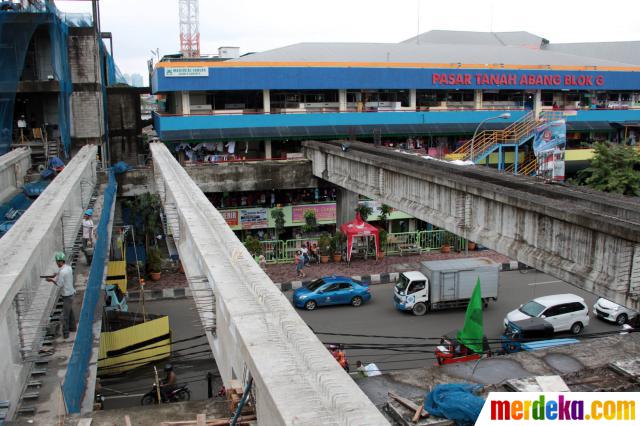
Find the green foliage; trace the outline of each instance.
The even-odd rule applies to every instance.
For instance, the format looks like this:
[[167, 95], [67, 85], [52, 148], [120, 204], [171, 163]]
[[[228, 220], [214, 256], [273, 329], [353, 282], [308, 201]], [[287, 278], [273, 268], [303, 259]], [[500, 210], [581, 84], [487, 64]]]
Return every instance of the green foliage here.
[[635, 196], [640, 196], [640, 153], [634, 147], [610, 143], [598, 143], [594, 144], [595, 154], [591, 162], [590, 167], [580, 171], [575, 182], [582, 185], [586, 185], [594, 189], [602, 191]]
[[342, 246], [346, 240], [346, 235], [339, 231], [332, 237], [331, 236], [330, 250], [332, 254], [337, 254], [341, 253]]
[[304, 213], [304, 217], [305, 223], [302, 227], [302, 231], [305, 233], [310, 233], [317, 229], [317, 222], [315, 210], [311, 210], [306, 210]]
[[318, 240], [318, 247], [321, 255], [327, 256], [328, 255], [332, 252], [332, 238], [329, 234], [323, 233]]
[[385, 248], [388, 238], [388, 233], [386, 230], [382, 229], [380, 231], [379, 229], [380, 247], [381, 245], [380, 249], [382, 250]]
[[367, 221], [368, 217], [372, 214], [373, 210], [374, 209], [367, 204], [363, 203], [362, 204], [358, 204], [358, 205], [355, 210], [355, 211], [359, 213], [363, 221]]
[[388, 219], [389, 215], [393, 212], [393, 208], [391, 206], [384, 204], [382, 204], [380, 208], [379, 220], [383, 222], [386, 229], [387, 227], [388, 229]]
[[252, 256], [256, 256], [262, 253], [262, 245], [258, 239], [257, 238], [250, 235], [246, 239], [244, 243], [245, 246], [249, 252]]
[[280, 208], [271, 210], [271, 216], [274, 221], [275, 227], [276, 239], [280, 239], [281, 235], [285, 232], [285, 219], [283, 210]]
[[156, 238], [154, 237], [162, 232], [161, 222], [159, 214], [162, 208], [159, 196], [157, 194], [145, 193], [125, 201], [123, 205], [130, 210], [137, 238], [144, 237], [145, 242], [152, 241]]
[[152, 246], [147, 249], [147, 267], [149, 272], [161, 272], [162, 260], [163, 262], [162, 254], [160, 250], [157, 246]]

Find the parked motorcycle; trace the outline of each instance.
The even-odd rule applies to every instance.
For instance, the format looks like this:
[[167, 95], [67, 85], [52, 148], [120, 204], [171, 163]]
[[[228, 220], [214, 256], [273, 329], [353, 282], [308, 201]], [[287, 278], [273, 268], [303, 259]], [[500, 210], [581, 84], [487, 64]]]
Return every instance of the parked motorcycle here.
[[[190, 390], [188, 389], [187, 385], [179, 385], [174, 389], [168, 392], [163, 393], [162, 391], [160, 392], [163, 403], [166, 403], [186, 401], [190, 400], [191, 394]], [[141, 401], [141, 405], [150, 405], [158, 403], [158, 394], [157, 387], [154, 382], [152, 389], [142, 397]]]

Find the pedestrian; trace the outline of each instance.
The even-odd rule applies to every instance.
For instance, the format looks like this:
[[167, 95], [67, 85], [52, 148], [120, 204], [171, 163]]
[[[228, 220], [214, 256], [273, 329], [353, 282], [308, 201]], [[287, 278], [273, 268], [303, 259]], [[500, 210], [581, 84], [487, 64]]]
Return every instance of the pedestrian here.
[[258, 258], [258, 262], [260, 267], [264, 270], [266, 270], [266, 259], [264, 255], [262, 254], [260, 254]]
[[75, 317], [73, 309], [73, 298], [75, 294], [75, 290], [73, 282], [73, 272], [72, 267], [66, 264], [66, 255], [62, 252], [56, 252], [54, 256], [59, 271], [45, 280], [61, 288], [61, 294], [63, 301], [63, 312], [62, 319], [63, 335], [64, 339], [69, 339], [69, 332], [76, 332], [76, 326]]
[[81, 226], [82, 226], [82, 246], [83, 250], [88, 247], [92, 247], [95, 239], [95, 226], [92, 217], [93, 213], [93, 209], [87, 209], [84, 214]]
[[304, 262], [304, 258], [300, 250], [299, 249], [296, 253], [295, 259], [296, 267], [296, 271], [297, 277], [303, 278], [306, 276], [302, 270], [303, 269], [305, 264]]
[[307, 245], [309, 243], [303, 243], [300, 250], [303, 258], [304, 264], [304, 266], [307, 266], [309, 263], [309, 255]]

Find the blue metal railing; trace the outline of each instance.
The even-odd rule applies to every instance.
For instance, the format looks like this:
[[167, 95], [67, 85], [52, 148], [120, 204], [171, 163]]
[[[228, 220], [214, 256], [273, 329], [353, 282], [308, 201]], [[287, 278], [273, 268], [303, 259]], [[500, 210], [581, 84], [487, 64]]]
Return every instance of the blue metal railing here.
[[78, 330], [62, 387], [66, 406], [69, 413], [79, 413], [86, 388], [86, 382], [88, 367], [92, 352], [94, 339], [93, 332], [94, 316], [99, 298], [104, 275], [105, 264], [109, 251], [108, 239], [109, 235], [108, 227], [111, 219], [111, 212], [115, 201], [117, 185], [113, 171], [109, 171], [109, 180], [104, 193], [104, 200], [99, 223], [97, 229], [97, 238], [80, 315]]

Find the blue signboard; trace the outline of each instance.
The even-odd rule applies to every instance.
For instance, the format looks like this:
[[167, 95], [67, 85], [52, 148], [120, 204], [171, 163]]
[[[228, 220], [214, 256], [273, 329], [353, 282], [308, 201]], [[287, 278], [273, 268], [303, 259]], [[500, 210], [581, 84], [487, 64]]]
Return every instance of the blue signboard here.
[[565, 120], [558, 120], [554, 121], [548, 122], [537, 127], [534, 131], [533, 149], [535, 154], [551, 150], [557, 147], [563, 147], [566, 143], [566, 124]]
[[640, 90], [640, 72], [630, 71], [571, 71], [504, 69], [493, 70], [459, 69], [410, 68], [394, 67], [309, 67], [289, 66], [275, 67], [239, 66], [229, 67], [217, 66], [209, 68], [208, 75], [176, 77], [166, 77], [164, 68], [155, 68], [152, 80], [154, 93], [160, 92], [202, 90], [323, 89], [434, 89], [455, 90], [459, 89], [568, 90]]

